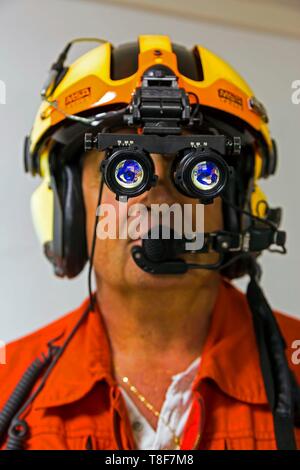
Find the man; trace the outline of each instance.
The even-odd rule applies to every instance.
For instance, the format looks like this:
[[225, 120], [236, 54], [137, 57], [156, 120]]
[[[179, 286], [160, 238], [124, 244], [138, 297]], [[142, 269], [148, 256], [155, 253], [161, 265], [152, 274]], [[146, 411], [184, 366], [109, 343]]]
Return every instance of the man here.
[[[7, 351], [7, 365], [1, 369], [2, 381], [0, 428], [3, 448], [50, 449], [264, 449], [300, 447], [300, 430], [294, 426], [296, 404], [292, 401], [290, 415], [282, 414], [271, 400], [283, 384], [275, 378], [278, 363], [288, 391], [285, 396], [294, 398], [295, 382], [284, 376], [287, 362], [299, 380], [299, 367], [292, 359], [295, 342], [300, 336], [299, 321], [276, 312], [276, 317], [286, 342], [285, 359], [277, 326], [273, 324], [260, 290], [249, 291], [248, 298], [231, 284], [230, 279], [249, 272], [254, 290], [256, 280], [250, 267], [256, 266], [256, 257], [263, 248], [256, 249], [251, 237], [264, 236], [264, 244], [284, 246], [282, 234], [266, 209], [267, 201], [256, 185], [257, 177], [275, 172], [274, 151], [267, 129], [265, 113], [261, 105], [252, 97], [253, 106], [245, 110], [247, 87], [221, 60], [199, 45], [192, 54], [163, 36], [140, 36], [138, 48], [132, 44], [111, 50], [108, 42], [94, 49], [68, 69], [64, 63], [70, 44], [60, 56], [42, 93], [44, 101], [26, 148], [27, 169], [44, 177], [44, 181], [33, 199], [33, 213], [45, 251], [59, 275], [76, 276], [88, 258], [95, 271], [96, 288], [78, 309], [40, 330], [10, 344]], [[127, 200], [128, 215], [134, 204], [143, 205], [150, 213], [154, 204], [189, 205], [194, 209], [204, 201], [204, 233], [213, 235], [215, 249], [181, 253], [180, 258], [151, 258], [145, 240], [118, 236], [101, 239], [97, 224], [100, 219], [99, 204], [115, 209], [117, 228], [128, 218], [121, 210], [124, 193], [131, 196]], [[122, 173], [125, 160], [117, 152], [140, 152], [121, 139], [143, 142], [145, 147], [163, 149], [166, 141], [180, 147], [183, 137], [192, 135], [193, 142], [214, 142], [204, 160], [190, 148], [188, 153], [148, 151], [127, 161], [146, 164], [139, 172], [145, 177], [148, 161], [156, 178], [146, 190], [134, 191], [136, 179], [135, 169]], [[196, 155], [206, 175], [198, 173], [194, 190], [178, 178], [181, 162]], [[212, 196], [215, 182], [227, 165], [209, 169], [208, 159], [221, 163], [229, 143], [236, 146], [228, 154], [233, 169], [226, 177], [227, 184]], [[207, 268], [188, 269], [180, 274], [147, 271], [133, 255], [137, 247], [151, 269], [175, 269], [200, 264]], [[248, 231], [248, 246], [228, 237], [241, 231], [241, 217], [255, 225], [255, 232]], [[99, 129], [103, 136], [86, 137], [86, 152], [82, 152], [83, 135], [89, 123]], [[279, 351], [273, 381], [270, 376], [272, 355], [264, 350], [265, 344], [273, 351]], [[201, 99], [194, 101], [192, 114], [185, 92], [197, 99], [196, 85], [201, 88]], [[223, 154], [213, 150], [223, 138], [222, 132], [227, 134]], [[38, 360], [22, 381], [22, 387], [15, 388], [27, 368], [38, 356]], [[258, 299], [265, 316], [262, 324], [256, 316]], [[113, 139], [115, 134], [118, 148], [103, 145], [104, 139]], [[37, 221], [37, 215], [53, 220], [51, 227]], [[131, 101], [131, 108], [120, 114], [120, 104]], [[265, 242], [267, 229], [272, 230], [272, 239]], [[110, 58], [110, 78], [106, 71], [108, 54]], [[180, 117], [174, 118], [175, 106], [180, 107]], [[230, 199], [234, 183], [239, 193]], [[269, 331], [272, 345], [260, 327]], [[256, 129], [255, 140], [251, 134], [249, 125]], [[159, 117], [146, 113], [159, 109]], [[130, 113], [136, 104], [139, 116]], [[205, 199], [207, 183], [211, 200]], [[240, 168], [235, 159], [244, 156]], [[106, 113], [95, 112], [97, 104]], [[218, 106], [221, 113], [209, 115]], [[173, 240], [164, 249], [175, 248]], [[214, 268], [223, 253], [223, 263]], [[235, 170], [240, 180], [231, 179]], [[111, 99], [114, 107], [104, 108]], [[259, 131], [266, 142], [258, 140]], [[176, 85], [179, 75], [182, 89]], [[233, 242], [231, 254], [227, 245]], [[112, 163], [117, 158], [121, 167]], [[193, 196], [198, 187], [199, 197]]]

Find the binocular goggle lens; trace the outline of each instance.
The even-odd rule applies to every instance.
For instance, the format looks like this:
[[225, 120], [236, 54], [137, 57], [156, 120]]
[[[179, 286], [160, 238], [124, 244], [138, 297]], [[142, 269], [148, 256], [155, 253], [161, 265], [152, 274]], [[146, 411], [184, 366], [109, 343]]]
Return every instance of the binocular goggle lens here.
[[150, 188], [156, 184], [157, 177], [156, 176], [153, 162], [149, 155], [141, 150], [129, 149], [118, 149], [109, 154], [101, 163], [101, 169], [106, 185], [116, 194], [116, 198], [123, 197], [135, 197], [150, 189]]
[[191, 197], [198, 198], [200, 202], [204, 204], [211, 203], [213, 199], [219, 196], [225, 187], [228, 179], [229, 167], [223, 158], [218, 154], [212, 150], [198, 151], [189, 151], [181, 158], [174, 162], [173, 177], [175, 185], [180, 192]]
[[139, 186], [143, 180], [144, 174], [143, 168], [141, 164], [135, 160], [122, 160], [116, 167], [115, 174], [115, 178], [119, 185], [125, 188], [135, 188]]
[[194, 185], [197, 188], [204, 191], [213, 189], [217, 186], [220, 180], [220, 171], [218, 167], [214, 162], [207, 161], [203, 161], [196, 164], [192, 170], [191, 174], [191, 178]]
[[[209, 203], [222, 192], [227, 182], [229, 167], [223, 158], [218, 154], [212, 150], [201, 151], [188, 149], [185, 154], [178, 154], [174, 161], [170, 175], [177, 190], [190, 197], [197, 198], [203, 203]], [[110, 189], [116, 194], [117, 199], [124, 196], [129, 197], [135, 197], [148, 190], [156, 184], [157, 178], [153, 161], [149, 153], [139, 148], [121, 149], [114, 150], [102, 161], [101, 166], [105, 182]]]

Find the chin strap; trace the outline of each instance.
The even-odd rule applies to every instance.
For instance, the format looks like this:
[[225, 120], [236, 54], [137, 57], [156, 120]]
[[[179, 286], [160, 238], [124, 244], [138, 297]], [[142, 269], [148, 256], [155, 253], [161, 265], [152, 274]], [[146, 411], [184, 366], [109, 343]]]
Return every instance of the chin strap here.
[[[287, 251], [285, 250], [286, 236], [286, 232], [275, 229], [271, 227], [251, 227], [242, 233], [223, 231], [212, 232], [205, 234], [203, 247], [200, 251], [204, 252], [215, 251], [219, 253], [234, 252], [259, 252], [268, 249], [271, 251], [277, 251], [283, 254]], [[278, 249], [269, 248], [273, 245], [279, 247]]]
[[295, 423], [299, 423], [300, 417], [299, 413], [300, 407], [300, 389], [292, 372], [289, 368], [285, 353], [286, 346], [285, 342], [271, 308], [266, 299], [258, 283], [259, 276], [258, 273], [259, 266], [253, 261], [253, 269], [250, 275], [250, 281], [247, 290], [247, 299], [253, 315], [253, 321], [260, 358], [261, 367], [267, 396], [273, 416], [275, 436], [278, 450], [297, 450], [294, 432]]

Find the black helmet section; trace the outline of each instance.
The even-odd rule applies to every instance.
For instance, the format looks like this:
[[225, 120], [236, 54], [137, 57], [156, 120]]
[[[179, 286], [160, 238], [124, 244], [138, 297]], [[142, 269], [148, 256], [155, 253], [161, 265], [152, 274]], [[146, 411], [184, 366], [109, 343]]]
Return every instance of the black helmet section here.
[[[138, 62], [139, 46], [138, 42], [132, 42], [112, 47], [111, 57], [110, 76], [111, 80], [120, 80], [134, 74], [138, 69]], [[172, 51], [176, 54], [177, 60], [177, 66], [180, 73], [188, 78], [198, 81], [203, 81], [204, 77], [201, 59], [199, 55], [198, 48], [195, 48], [191, 51], [184, 46], [172, 43]], [[158, 48], [155, 52], [158, 57], [161, 52]]]

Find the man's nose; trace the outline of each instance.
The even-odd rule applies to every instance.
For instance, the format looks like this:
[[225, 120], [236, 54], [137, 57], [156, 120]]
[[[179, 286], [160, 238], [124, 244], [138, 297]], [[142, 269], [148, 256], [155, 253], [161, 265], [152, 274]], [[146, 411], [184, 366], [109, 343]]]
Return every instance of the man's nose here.
[[163, 180], [164, 179], [165, 179], [167, 175], [169, 178], [170, 167], [172, 156], [157, 154], [151, 154], [151, 157], [153, 161], [155, 169], [155, 173], [157, 174], [159, 178]]
[[156, 203], [167, 202], [172, 203], [176, 199], [175, 188], [171, 178], [171, 169], [173, 160], [173, 156], [167, 156], [159, 154], [150, 154], [154, 164], [155, 172], [158, 178], [156, 186], [152, 187], [151, 190], [144, 194], [147, 198], [149, 203]]

